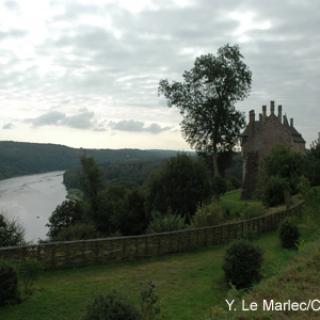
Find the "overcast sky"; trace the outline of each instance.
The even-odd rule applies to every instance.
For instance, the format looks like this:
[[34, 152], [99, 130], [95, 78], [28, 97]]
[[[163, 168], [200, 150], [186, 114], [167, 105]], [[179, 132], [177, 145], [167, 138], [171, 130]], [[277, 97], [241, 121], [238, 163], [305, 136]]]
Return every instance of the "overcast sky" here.
[[268, 104], [271, 99], [283, 105], [284, 113], [294, 118], [296, 127], [309, 143], [316, 138], [320, 127], [319, 89], [320, 85], [320, 0], [246, 0], [160, 0], [58, 0], [8, 1], [0, 0], [0, 99], [1, 113], [0, 120], [1, 140], [8, 140], [57, 143], [78, 147], [117, 148], [156, 148], [185, 150], [189, 147], [181, 136], [179, 124], [181, 119], [177, 111], [167, 107], [165, 101], [157, 95], [159, 79], [180, 80], [183, 71], [192, 67], [195, 57], [210, 52], [215, 54], [217, 49], [227, 43], [233, 44], [238, 43], [248, 65], [253, 73], [252, 91], [248, 99], [236, 106], [246, 114], [252, 108], [259, 112], [262, 104]]

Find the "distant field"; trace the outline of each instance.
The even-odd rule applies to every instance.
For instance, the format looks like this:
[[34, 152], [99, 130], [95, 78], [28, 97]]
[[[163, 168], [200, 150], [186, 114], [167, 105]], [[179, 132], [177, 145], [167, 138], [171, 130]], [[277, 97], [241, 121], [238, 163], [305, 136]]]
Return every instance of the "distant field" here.
[[[127, 296], [133, 303], [137, 304], [140, 287], [140, 283], [145, 283], [151, 280], [156, 283], [162, 303], [162, 311], [165, 319], [171, 320], [184, 320], [205, 319], [212, 306], [217, 306], [225, 307], [224, 299], [226, 298], [228, 290], [223, 281], [222, 263], [226, 246], [217, 246], [188, 253], [130, 262], [114, 263], [103, 266], [99, 266], [48, 272], [43, 273], [37, 284], [37, 291], [27, 300], [20, 305], [0, 309], [0, 319], [13, 320], [48, 320], [59, 319], [78, 320], [86, 305], [96, 293], [105, 293], [115, 289]], [[298, 251], [290, 251], [281, 249], [276, 231], [264, 235], [255, 242], [264, 250], [263, 277], [268, 278], [278, 274], [288, 266], [299, 253]], [[319, 238], [319, 233], [313, 219], [304, 217], [299, 219], [299, 223], [304, 245], [311, 241]]]

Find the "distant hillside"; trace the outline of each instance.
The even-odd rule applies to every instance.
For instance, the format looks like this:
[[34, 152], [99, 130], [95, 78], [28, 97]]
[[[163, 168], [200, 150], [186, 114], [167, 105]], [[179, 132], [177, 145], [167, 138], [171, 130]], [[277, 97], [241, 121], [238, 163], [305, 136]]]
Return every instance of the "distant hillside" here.
[[58, 170], [65, 170], [79, 166], [79, 160], [81, 155], [85, 153], [88, 156], [92, 156], [100, 164], [105, 164], [123, 161], [137, 161], [141, 160], [145, 161], [165, 159], [175, 155], [178, 151], [162, 150], [116, 149], [91, 149], [71, 148], [64, 145], [32, 143], [5, 141], [0, 141], [0, 179], [8, 178], [21, 175], [32, 174]]

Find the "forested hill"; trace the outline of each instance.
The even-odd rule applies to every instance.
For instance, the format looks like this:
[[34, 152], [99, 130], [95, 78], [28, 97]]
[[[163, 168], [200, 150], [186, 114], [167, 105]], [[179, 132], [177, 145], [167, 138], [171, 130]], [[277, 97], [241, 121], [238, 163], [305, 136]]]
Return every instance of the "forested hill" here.
[[79, 166], [80, 156], [84, 154], [94, 157], [98, 164], [112, 163], [127, 160], [141, 160], [145, 161], [169, 158], [177, 153], [177, 151], [163, 150], [150, 150], [128, 149], [89, 149], [73, 148], [61, 145], [51, 144], [30, 143], [7, 141], [0, 141], [0, 179], [8, 178], [21, 175], [32, 174], [58, 170], [63, 170]]

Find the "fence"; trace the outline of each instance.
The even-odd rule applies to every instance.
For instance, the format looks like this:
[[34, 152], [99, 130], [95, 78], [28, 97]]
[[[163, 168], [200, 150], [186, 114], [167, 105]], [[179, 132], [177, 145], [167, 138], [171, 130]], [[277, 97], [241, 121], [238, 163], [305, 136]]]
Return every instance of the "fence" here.
[[157, 256], [186, 251], [201, 247], [225, 243], [231, 240], [247, 236], [253, 234], [273, 230], [277, 227], [280, 221], [287, 216], [296, 214], [300, 212], [304, 203], [301, 202], [286, 210], [284, 209], [269, 213], [262, 216], [247, 220], [206, 227], [162, 233], [133, 236], [99, 239], [59, 242], [53, 242], [34, 245], [30, 245], [15, 247], [4, 247], [0, 248], [0, 258], [6, 258], [12, 260], [20, 260], [36, 259], [42, 263], [46, 269], [51, 269], [65, 267], [80, 266], [103, 263], [113, 260], [136, 259], [135, 258]]

